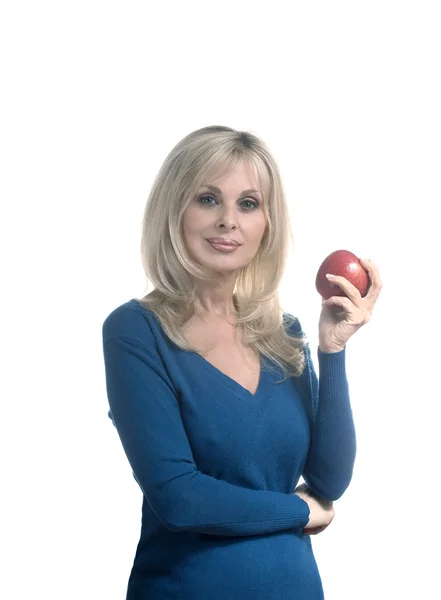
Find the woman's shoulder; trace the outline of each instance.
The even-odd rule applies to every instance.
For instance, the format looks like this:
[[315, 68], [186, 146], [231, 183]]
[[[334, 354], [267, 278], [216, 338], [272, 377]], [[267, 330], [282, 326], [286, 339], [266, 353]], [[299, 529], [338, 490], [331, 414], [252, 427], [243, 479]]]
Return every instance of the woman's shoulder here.
[[105, 342], [110, 339], [115, 338], [122, 338], [139, 339], [141, 334], [144, 343], [146, 333], [151, 327], [151, 322], [154, 317], [153, 313], [141, 303], [138, 299], [132, 298], [113, 309], [104, 319], [102, 326], [103, 341]]
[[289, 330], [293, 334], [299, 337], [303, 337], [304, 333], [302, 329], [301, 324], [298, 318], [290, 313], [284, 312], [283, 315], [283, 322], [285, 329]]

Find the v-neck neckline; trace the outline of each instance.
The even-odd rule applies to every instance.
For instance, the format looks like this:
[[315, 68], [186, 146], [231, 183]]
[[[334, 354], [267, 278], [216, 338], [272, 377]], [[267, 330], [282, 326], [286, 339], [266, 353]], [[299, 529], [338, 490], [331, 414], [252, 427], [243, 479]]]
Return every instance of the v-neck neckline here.
[[203, 365], [209, 370], [216, 373], [222, 377], [226, 378], [226, 379], [233, 388], [239, 388], [241, 392], [247, 394], [253, 398], [256, 398], [260, 390], [262, 383], [263, 375], [264, 371], [263, 366], [263, 359], [261, 355], [260, 360], [260, 367], [259, 378], [256, 390], [254, 394], [230, 376], [226, 374], [197, 352], [194, 352], [195, 356], [199, 357], [201, 360]]
[[230, 393], [239, 398], [248, 400], [246, 401], [262, 418], [276, 391], [277, 386], [276, 381], [277, 374], [270, 370], [266, 370], [264, 366], [267, 357], [261, 356], [260, 363], [260, 375], [258, 385], [255, 393], [253, 394], [247, 389], [215, 366], [197, 352], [189, 351], [187, 356], [195, 356], [197, 361], [206, 372], [219, 381], [219, 385], [228, 389]]
[[[276, 379], [277, 374], [270, 370], [265, 370], [265, 363], [268, 359], [261, 354], [260, 361], [260, 373], [258, 385], [254, 394], [235, 380], [216, 367], [197, 352], [179, 349], [185, 356], [196, 356], [199, 363], [207, 372], [214, 376], [227, 388], [238, 397], [246, 397], [251, 400], [253, 405], [261, 417], [262, 417], [277, 388]], [[143, 304], [136, 299], [132, 299], [129, 301], [142, 308], [145, 313], [152, 315], [160, 330], [163, 336], [166, 337], [161, 325], [155, 314], [147, 309]]]

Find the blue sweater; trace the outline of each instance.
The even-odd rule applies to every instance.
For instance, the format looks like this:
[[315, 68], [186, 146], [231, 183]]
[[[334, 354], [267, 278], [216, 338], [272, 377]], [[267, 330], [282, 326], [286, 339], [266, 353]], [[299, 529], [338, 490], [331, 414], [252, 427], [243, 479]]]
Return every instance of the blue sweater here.
[[[275, 383], [283, 374], [274, 362], [275, 372], [266, 369], [267, 359], [262, 356], [260, 382], [254, 395], [195, 352], [182, 350], [167, 337], [154, 314], [133, 299], [114, 309], [103, 322], [103, 347], [109, 412], [136, 480], [143, 493], [141, 533], [128, 583], [127, 600], [318, 600], [323, 598], [323, 588], [311, 545], [311, 537], [302, 531], [309, 521], [309, 505], [293, 493], [301, 475], [314, 494], [331, 501], [339, 499], [350, 484], [356, 452], [356, 440], [345, 367], [345, 349], [336, 353], [322, 353], [318, 348], [319, 380], [315, 373], [308, 345], [305, 350], [307, 365], [301, 378], [290, 377], [280, 384]], [[291, 335], [304, 336], [297, 319], [290, 327]]]

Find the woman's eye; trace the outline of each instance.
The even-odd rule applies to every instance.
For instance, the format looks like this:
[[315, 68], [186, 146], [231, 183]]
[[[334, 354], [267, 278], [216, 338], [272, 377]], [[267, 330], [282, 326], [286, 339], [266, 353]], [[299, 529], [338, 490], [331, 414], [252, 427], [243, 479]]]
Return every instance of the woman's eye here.
[[[203, 202], [203, 200], [209, 198], [216, 198], [210, 194], [204, 194], [199, 197], [199, 202], [202, 204], [210, 205], [212, 203]], [[251, 207], [258, 208], [259, 205], [258, 202], [254, 201], [250, 199], [245, 199], [242, 203], [242, 204], [246, 202], [250, 203]], [[251, 210], [250, 208], [246, 208], [247, 211]]]

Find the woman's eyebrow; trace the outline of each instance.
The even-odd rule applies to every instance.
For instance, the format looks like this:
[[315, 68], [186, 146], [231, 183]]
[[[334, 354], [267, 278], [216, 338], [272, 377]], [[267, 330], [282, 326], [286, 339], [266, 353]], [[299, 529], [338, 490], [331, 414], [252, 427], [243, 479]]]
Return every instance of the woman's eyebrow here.
[[[204, 184], [203, 187], [205, 187], [209, 189], [222, 195], [222, 193], [221, 189], [217, 187], [212, 185]], [[251, 193], [256, 193], [260, 194], [262, 193], [258, 190], [252, 189], [247, 189], [242, 192], [241, 195], [243, 195]]]

